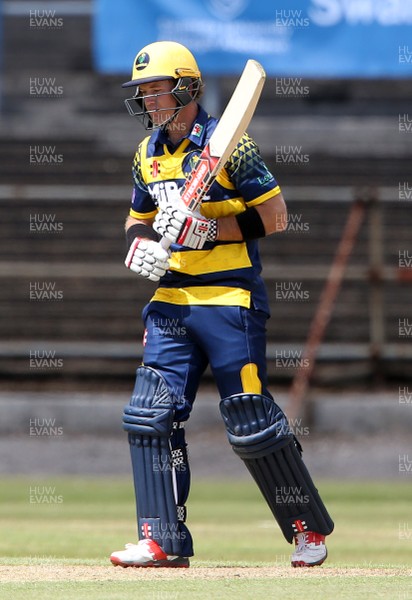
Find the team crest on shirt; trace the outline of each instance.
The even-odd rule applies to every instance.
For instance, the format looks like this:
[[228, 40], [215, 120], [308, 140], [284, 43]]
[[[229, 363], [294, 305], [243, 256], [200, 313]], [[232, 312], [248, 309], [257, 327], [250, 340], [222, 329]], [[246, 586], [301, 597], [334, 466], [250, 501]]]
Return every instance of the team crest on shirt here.
[[185, 177], [188, 177], [189, 175], [193, 170], [196, 166], [199, 160], [199, 153], [193, 152], [192, 152], [185, 156], [185, 157], [183, 161], [182, 168]]
[[191, 134], [193, 136], [200, 137], [204, 128], [202, 124], [196, 123], [193, 128]]

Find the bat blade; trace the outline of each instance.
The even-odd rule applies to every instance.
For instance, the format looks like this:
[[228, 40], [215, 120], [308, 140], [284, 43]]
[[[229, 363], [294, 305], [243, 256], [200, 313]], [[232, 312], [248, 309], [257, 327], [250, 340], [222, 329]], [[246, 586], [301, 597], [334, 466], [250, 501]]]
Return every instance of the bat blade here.
[[[227, 161], [251, 121], [262, 91], [266, 76], [264, 69], [257, 61], [251, 59], [247, 62], [235, 89], [208, 143], [204, 148], [195, 167], [180, 190], [182, 201], [189, 210], [194, 211], [198, 208], [216, 177]], [[164, 249], [168, 249], [171, 242], [163, 237], [160, 243]]]
[[181, 190], [181, 197], [186, 207], [192, 211], [196, 210], [219, 172], [229, 158], [241, 137], [250, 123], [260, 96], [266, 77], [264, 69], [256, 60], [248, 60], [235, 89], [208, 143], [203, 150], [195, 167]]

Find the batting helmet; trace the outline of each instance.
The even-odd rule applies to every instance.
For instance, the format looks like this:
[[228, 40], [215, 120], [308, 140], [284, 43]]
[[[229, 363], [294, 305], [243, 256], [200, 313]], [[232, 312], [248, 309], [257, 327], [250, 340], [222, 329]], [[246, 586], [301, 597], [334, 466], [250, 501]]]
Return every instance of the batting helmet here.
[[174, 119], [182, 108], [198, 97], [202, 86], [201, 74], [195, 59], [191, 52], [180, 43], [169, 41], [160, 41], [145, 46], [137, 55], [133, 64], [132, 79], [121, 86], [126, 88], [136, 86], [136, 95], [124, 101], [129, 113], [140, 118], [147, 130], [155, 127], [150, 116], [151, 111], [146, 110], [143, 101], [145, 95], [139, 95], [139, 85], [161, 80], [172, 80], [176, 82], [170, 93], [175, 99], [177, 103], [176, 110], [168, 121], [162, 123], [162, 127]]

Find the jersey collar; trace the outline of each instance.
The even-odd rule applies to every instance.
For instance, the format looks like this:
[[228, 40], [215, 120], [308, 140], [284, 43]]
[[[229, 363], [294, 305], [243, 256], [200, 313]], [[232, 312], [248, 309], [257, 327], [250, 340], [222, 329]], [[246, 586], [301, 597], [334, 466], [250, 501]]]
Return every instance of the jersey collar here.
[[[188, 135], [184, 136], [178, 145], [180, 144], [183, 139], [188, 139], [199, 147], [203, 147], [206, 140], [206, 137], [208, 116], [207, 112], [199, 105], [199, 110], [197, 115], [190, 128], [190, 131]], [[151, 143], [155, 144], [165, 144], [170, 146], [170, 141], [165, 131], [161, 129], [156, 129], [151, 136]]]
[[209, 118], [207, 113], [199, 104], [199, 110], [196, 118], [192, 124], [190, 132], [188, 136], [187, 136], [190, 141], [194, 143], [200, 147], [204, 146], [206, 140], [207, 124]]

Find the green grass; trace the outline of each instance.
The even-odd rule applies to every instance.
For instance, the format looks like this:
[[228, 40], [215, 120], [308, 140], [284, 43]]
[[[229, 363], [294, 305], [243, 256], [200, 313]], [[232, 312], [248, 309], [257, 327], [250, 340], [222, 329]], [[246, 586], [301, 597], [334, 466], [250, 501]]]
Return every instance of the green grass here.
[[[108, 581], [25, 582], [25, 565], [109, 565], [107, 558], [113, 550], [121, 549], [126, 541], [135, 541], [135, 511], [132, 486], [130, 479], [68, 479], [41, 479], [3, 478], [0, 483], [0, 564], [22, 567], [22, 582], [0, 583], [0, 598], [19, 600], [25, 598], [108, 600], [135, 596], [142, 600], [228, 598], [265, 598], [296, 599], [301, 594], [305, 599], [354, 598], [390, 598], [394, 600], [412, 600], [412, 580], [395, 569], [412, 569], [412, 521], [410, 485], [390, 483], [340, 483], [326, 482], [319, 484], [320, 491], [335, 521], [336, 529], [328, 541], [329, 559], [318, 572], [331, 568], [357, 568], [372, 569], [378, 574], [382, 568], [394, 570], [391, 575], [369, 577], [349, 574], [345, 577], [318, 577], [315, 570], [310, 570], [307, 577], [279, 577], [256, 579], [232, 576], [224, 580], [191, 578], [192, 570], [186, 571], [176, 580], [141, 580], [140, 571], [133, 570], [130, 581], [119, 580], [116, 568]], [[252, 482], [194, 482], [190, 499], [188, 524], [194, 536], [196, 556], [192, 566], [279, 566], [287, 568], [291, 547], [284, 539], [259, 493]], [[38, 503], [42, 496], [49, 500], [45, 503]]]
[[126, 600], [134, 598], [141, 600], [254, 600], [263, 599], [296, 600], [301, 598], [307, 600], [346, 600], [359, 599], [370, 600], [381, 599], [404, 600], [412, 598], [412, 587], [406, 578], [395, 581], [383, 578], [374, 578], [373, 582], [359, 578], [339, 581], [333, 578], [323, 581], [317, 579], [288, 581], [284, 579], [260, 580], [250, 580], [201, 581], [172, 582], [168, 581], [151, 582], [91, 582], [18, 584], [14, 585], [7, 584], [3, 590], [0, 586], [0, 598], [16, 600], [30, 599], [31, 600], [52, 600], [56, 599], [73, 600], [90, 600], [95, 598], [101, 600]]

